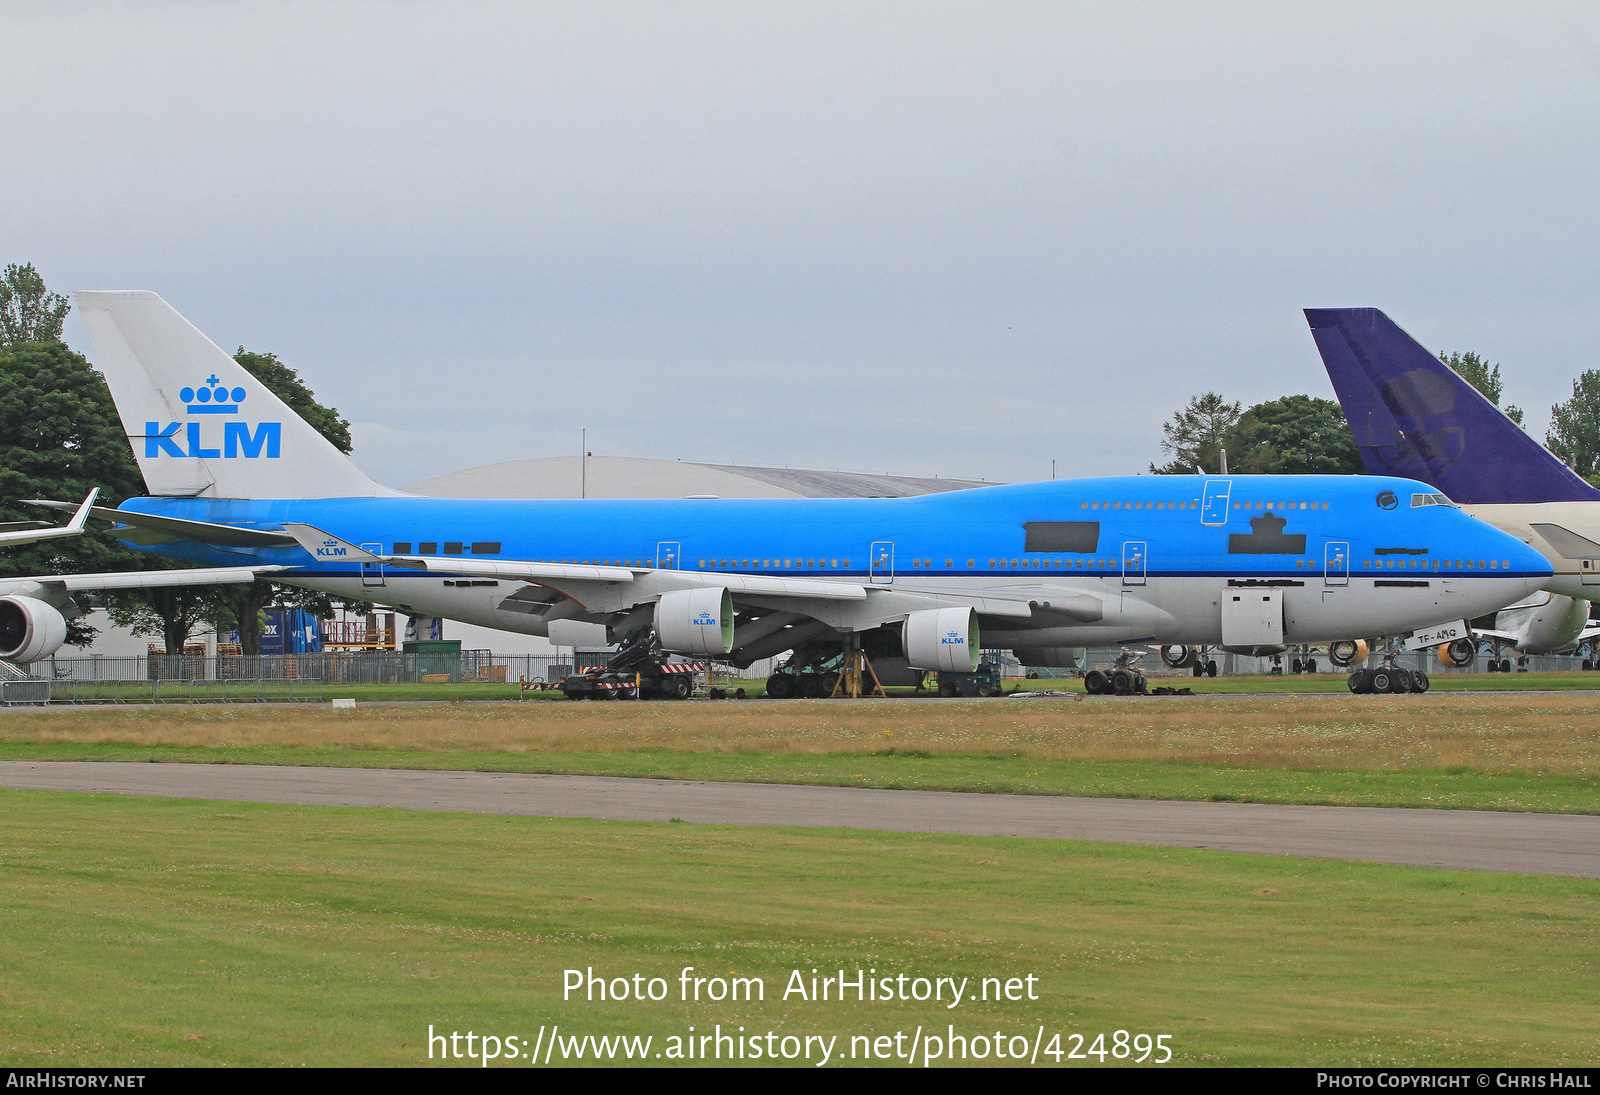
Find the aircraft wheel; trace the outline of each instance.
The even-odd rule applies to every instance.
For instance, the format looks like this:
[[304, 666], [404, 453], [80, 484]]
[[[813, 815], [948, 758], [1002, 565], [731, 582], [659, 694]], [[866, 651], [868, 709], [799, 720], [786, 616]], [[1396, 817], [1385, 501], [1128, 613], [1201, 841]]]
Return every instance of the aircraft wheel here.
[[1346, 681], [1349, 691], [1354, 694], [1365, 694], [1370, 691], [1369, 671], [1365, 669], [1358, 669], [1350, 674]]
[[1388, 693], [1393, 690], [1394, 676], [1391, 670], [1383, 668], [1372, 671], [1369, 678], [1371, 691], [1375, 693]]
[[1429, 689], [1431, 683], [1427, 674], [1421, 670], [1417, 670], [1411, 672], [1412, 682], [1412, 691], [1419, 694], [1426, 693]]
[[838, 674], [832, 673], [821, 675], [820, 684], [820, 690], [819, 694], [822, 698], [831, 696], [837, 685], [839, 678]]
[[778, 699], [790, 698], [794, 693], [794, 681], [790, 674], [776, 673], [768, 678], [766, 686], [766, 694], [770, 697]]
[[1085, 691], [1091, 695], [1103, 695], [1109, 690], [1109, 682], [1106, 674], [1096, 668], [1088, 672], [1084, 678]]
[[1206, 671], [1204, 665], [1198, 662], [1191, 666], [1191, 675], [1196, 678], [1203, 677]]
[[1593, 663], [1592, 659], [1586, 658], [1582, 662], [1582, 669], [1585, 671], [1589, 671], [1593, 669]]
[[813, 673], [800, 674], [798, 691], [800, 695], [806, 698], [817, 698], [822, 695], [819, 676]]
[[1209, 660], [1206, 665], [1206, 675], [1214, 679], [1218, 673], [1218, 668], [1215, 660]]
[[948, 698], [953, 698], [957, 696], [959, 691], [957, 684], [953, 681], [944, 681], [939, 684], [938, 689], [938, 693], [941, 697]]
[[1397, 693], [1408, 693], [1413, 691], [1413, 672], [1404, 668], [1397, 668], [1393, 671], [1394, 675], [1391, 690]]

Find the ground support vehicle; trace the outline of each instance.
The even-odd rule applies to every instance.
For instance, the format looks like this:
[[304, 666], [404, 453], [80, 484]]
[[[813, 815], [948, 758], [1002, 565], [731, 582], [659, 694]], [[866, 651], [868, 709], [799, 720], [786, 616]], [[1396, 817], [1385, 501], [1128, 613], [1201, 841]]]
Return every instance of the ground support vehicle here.
[[650, 698], [687, 699], [694, 693], [696, 675], [705, 669], [705, 663], [674, 661], [659, 645], [653, 632], [646, 632], [622, 645], [605, 666], [587, 669], [561, 679], [560, 689], [569, 700], [646, 699]]
[[938, 672], [938, 694], [942, 697], [992, 697], [1001, 695], [1002, 689], [998, 666], [989, 662], [981, 662], [972, 673]]
[[845, 664], [846, 652], [839, 643], [806, 645], [796, 648], [784, 664], [776, 668], [766, 683], [766, 696], [778, 699], [802, 697], [817, 698], [832, 696], [839, 683], [840, 673]]

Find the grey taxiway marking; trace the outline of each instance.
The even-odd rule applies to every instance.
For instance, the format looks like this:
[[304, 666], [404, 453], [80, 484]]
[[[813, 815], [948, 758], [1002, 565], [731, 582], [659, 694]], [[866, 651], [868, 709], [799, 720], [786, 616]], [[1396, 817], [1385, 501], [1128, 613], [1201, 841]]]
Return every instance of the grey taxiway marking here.
[[646, 821], [681, 820], [709, 824], [827, 827], [1122, 842], [1495, 871], [1510, 871], [1600, 878], [1600, 816], [1386, 808], [1302, 806], [943, 792], [504, 773], [239, 765], [0, 761], [0, 787], [271, 803]]

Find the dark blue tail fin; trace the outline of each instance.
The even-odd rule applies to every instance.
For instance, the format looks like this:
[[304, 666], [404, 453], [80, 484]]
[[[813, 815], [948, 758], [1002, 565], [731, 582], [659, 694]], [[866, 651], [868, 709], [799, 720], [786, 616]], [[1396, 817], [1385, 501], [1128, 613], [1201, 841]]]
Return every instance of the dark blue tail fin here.
[[1467, 383], [1376, 308], [1308, 309], [1304, 312], [1368, 472], [1418, 479], [1433, 484], [1459, 504], [1600, 500], [1600, 492], [1574, 473]]

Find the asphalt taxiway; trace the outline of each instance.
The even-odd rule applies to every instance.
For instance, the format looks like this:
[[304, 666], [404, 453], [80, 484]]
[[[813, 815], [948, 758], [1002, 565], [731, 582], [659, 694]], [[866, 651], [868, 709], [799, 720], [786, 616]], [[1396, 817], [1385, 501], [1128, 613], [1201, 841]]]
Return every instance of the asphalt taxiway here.
[[681, 821], [704, 824], [827, 827], [1118, 842], [1483, 870], [1600, 878], [1600, 816], [1481, 811], [1282, 805], [921, 791], [482, 772], [160, 763], [0, 761], [0, 787], [215, 800], [640, 821]]

